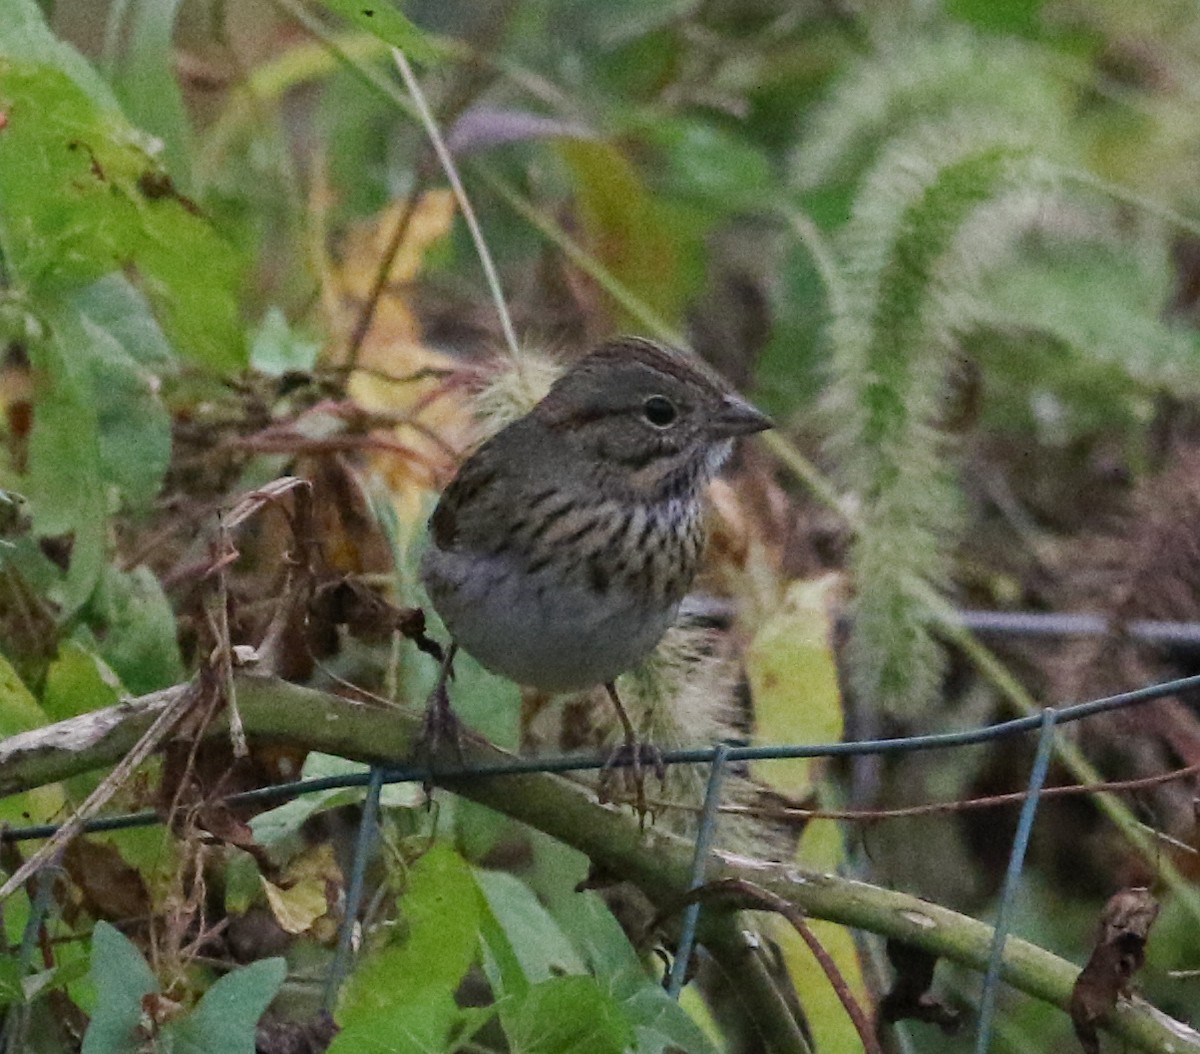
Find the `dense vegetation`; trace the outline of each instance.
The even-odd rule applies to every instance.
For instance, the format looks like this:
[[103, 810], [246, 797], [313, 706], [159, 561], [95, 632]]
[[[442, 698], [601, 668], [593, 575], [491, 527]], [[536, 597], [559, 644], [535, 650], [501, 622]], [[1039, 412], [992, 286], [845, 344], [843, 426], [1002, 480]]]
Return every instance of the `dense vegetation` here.
[[[362, 759], [402, 761], [437, 673], [438, 627], [414, 572], [430, 507], [460, 458], [490, 428], [529, 407], [562, 362], [618, 331], [693, 347], [777, 419], [777, 431], [747, 444], [712, 491], [712, 539], [699, 594], [703, 617], [622, 684], [659, 747], [829, 742], [965, 728], [1193, 672], [1195, 649], [1153, 647], [1132, 636], [976, 639], [953, 610], [1096, 611], [1125, 629], [1141, 620], [1200, 621], [1200, 225], [1195, 174], [1200, 141], [1200, 15], [1184, 0], [956, 0], [855, 4], [761, 0], [506, 0], [414, 3], [278, 0], [0, 0], [0, 736], [16, 736], [138, 698], [172, 713], [128, 771], [113, 767], [149, 722], [116, 748], [51, 743], [50, 769], [0, 765], [0, 822], [16, 828], [63, 821], [92, 794], [106, 815], [155, 810], [160, 823], [73, 838], [1, 905], [0, 1050], [110, 1054], [132, 1049], [559, 1052], [804, 1050], [849, 1051], [861, 1043], [830, 981], [797, 931], [771, 915], [738, 916], [781, 951], [742, 971], [716, 926], [679, 1004], [659, 984], [678, 935], [677, 887], [708, 773], [673, 765], [649, 831], [554, 777], [423, 789], [418, 780], [384, 787], [350, 966], [336, 953], [364, 810], [362, 786], [230, 807], [225, 796], [298, 777], [366, 772]], [[801, 901], [847, 992], [871, 1015], [890, 987], [888, 888], [947, 906], [932, 1011], [879, 1032], [885, 1050], [971, 1050], [981, 987], [974, 918], [993, 920], [1020, 802], [902, 817], [811, 819], [805, 810], [883, 810], [1022, 790], [1035, 753], [1031, 737], [932, 753], [732, 765], [716, 843], [731, 852], [839, 875], [826, 901]], [[1064, 795], [1040, 806], [1013, 932], [1080, 965], [1089, 957], [1102, 905], [1117, 890], [1145, 884], [1162, 903], [1137, 984], [1155, 1007], [1196, 1023], [1199, 835], [1190, 782], [1181, 778], [1115, 795]], [[1200, 719], [1183, 695], [1058, 732], [1051, 784], [1140, 778], [1200, 765]], [[544, 699], [461, 661], [451, 690], [458, 713], [496, 746], [530, 755], [604, 749], [614, 734], [602, 698]], [[1074, 1042], [1062, 979], [1049, 959], [1009, 976], [992, 1049], [1025, 1051]], [[511, 348], [462, 210], [420, 115], [427, 104], [455, 162], [499, 277], [519, 346]], [[42, 841], [0, 841], [0, 873], [11, 877]], [[1141, 1018], [1121, 1034], [1132, 1049], [1167, 1049]], [[786, 1026], [744, 1007], [769, 991]], [[961, 1012], [957, 1037], [927, 1022]], [[872, 884], [860, 905], [848, 878]]]

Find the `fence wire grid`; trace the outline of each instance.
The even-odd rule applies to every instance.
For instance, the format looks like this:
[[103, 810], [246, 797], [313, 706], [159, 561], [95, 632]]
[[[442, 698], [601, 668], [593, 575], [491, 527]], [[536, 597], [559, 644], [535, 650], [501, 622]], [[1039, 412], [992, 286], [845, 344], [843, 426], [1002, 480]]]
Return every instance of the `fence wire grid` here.
[[[703, 885], [719, 812], [722, 781], [730, 763], [805, 758], [898, 754], [987, 743], [1037, 731], [1038, 740], [997, 908], [991, 950], [980, 995], [975, 1054], [986, 1054], [993, 1035], [1003, 954], [1031, 833], [1053, 752], [1054, 734], [1058, 727], [1101, 714], [1200, 689], [1200, 674], [1153, 684], [1141, 688], [957, 732], [813, 744], [741, 745], [723, 742], [712, 747], [663, 750], [663, 763], [709, 765], [709, 778], [695, 843], [690, 888]], [[388, 784], [423, 782], [432, 776], [447, 778], [491, 778], [534, 773], [558, 774], [602, 769], [613, 763], [609, 756], [592, 752], [515, 758], [487, 765], [447, 767], [423, 765], [371, 766], [367, 771], [281, 783], [229, 795], [220, 800], [229, 805], [288, 800], [324, 790], [367, 787], [346, 895], [344, 918], [323, 1001], [330, 1011], [351, 962], [354, 930], [363, 894], [365, 873], [377, 832], [382, 788]], [[1034, 637], [1118, 635], [1145, 643], [1200, 648], [1200, 622], [1146, 621], [1119, 624], [1099, 615], [959, 611], [962, 626], [980, 633]], [[683, 914], [679, 943], [669, 976], [668, 991], [677, 999], [684, 984], [695, 942], [700, 906], [693, 902]], [[150, 810], [88, 820], [80, 833], [104, 832], [163, 823], [160, 813]], [[50, 908], [50, 876], [42, 873], [31, 884], [31, 914], [25, 936], [35, 933]], [[43, 824], [0, 829], [0, 843], [49, 838], [62, 824]], [[22, 941], [22, 961], [33, 950], [30, 938]]]

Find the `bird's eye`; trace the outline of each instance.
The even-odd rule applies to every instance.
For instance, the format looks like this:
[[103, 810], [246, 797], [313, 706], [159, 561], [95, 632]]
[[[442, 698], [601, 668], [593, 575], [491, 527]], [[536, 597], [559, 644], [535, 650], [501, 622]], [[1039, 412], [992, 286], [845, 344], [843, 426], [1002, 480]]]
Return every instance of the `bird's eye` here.
[[643, 405], [643, 414], [649, 423], [660, 428], [665, 428], [674, 422], [678, 412], [674, 403], [669, 399], [660, 395], [654, 395], [647, 398]]

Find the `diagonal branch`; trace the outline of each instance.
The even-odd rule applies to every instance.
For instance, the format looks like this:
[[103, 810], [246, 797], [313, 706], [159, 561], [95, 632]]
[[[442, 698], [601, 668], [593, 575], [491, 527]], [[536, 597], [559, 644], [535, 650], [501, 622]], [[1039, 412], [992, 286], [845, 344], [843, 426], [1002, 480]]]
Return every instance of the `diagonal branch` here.
[[[521, 821], [585, 853], [607, 872], [633, 880], [661, 908], [678, 901], [690, 885], [692, 846], [687, 840], [658, 829], [640, 831], [634, 817], [619, 807], [598, 805], [588, 788], [545, 771], [489, 776], [471, 771], [513, 760], [479, 737], [467, 736], [462, 744], [465, 773], [455, 762], [452, 745], [433, 759], [433, 783]], [[747, 880], [790, 903], [805, 914], [891, 937], [982, 972], [986, 965], [993, 931], [980, 921], [900, 892], [836, 876], [714, 851], [707, 871], [713, 879]], [[239, 673], [235, 678], [245, 729], [252, 738], [292, 744], [369, 763], [404, 765], [421, 730], [421, 714], [414, 710], [369, 706], [271, 678]], [[0, 741], [0, 794], [15, 793], [120, 761], [173, 698], [160, 694]], [[1079, 968], [1026, 941], [1010, 938], [1006, 945], [1002, 976], [1010, 985], [1065, 1010]], [[1200, 1054], [1200, 1034], [1136, 998], [1120, 1002], [1107, 1027], [1133, 1050]], [[213, 722], [208, 735], [228, 735], [224, 716]]]

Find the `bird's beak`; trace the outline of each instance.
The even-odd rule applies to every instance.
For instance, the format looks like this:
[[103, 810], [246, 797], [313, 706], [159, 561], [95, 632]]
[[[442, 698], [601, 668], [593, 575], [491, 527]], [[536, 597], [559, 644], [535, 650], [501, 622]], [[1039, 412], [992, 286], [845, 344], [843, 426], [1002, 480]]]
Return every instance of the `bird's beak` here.
[[772, 420], [744, 399], [734, 394], [727, 394], [723, 399], [711, 423], [712, 434], [717, 438], [726, 438], [754, 433], [775, 427]]

